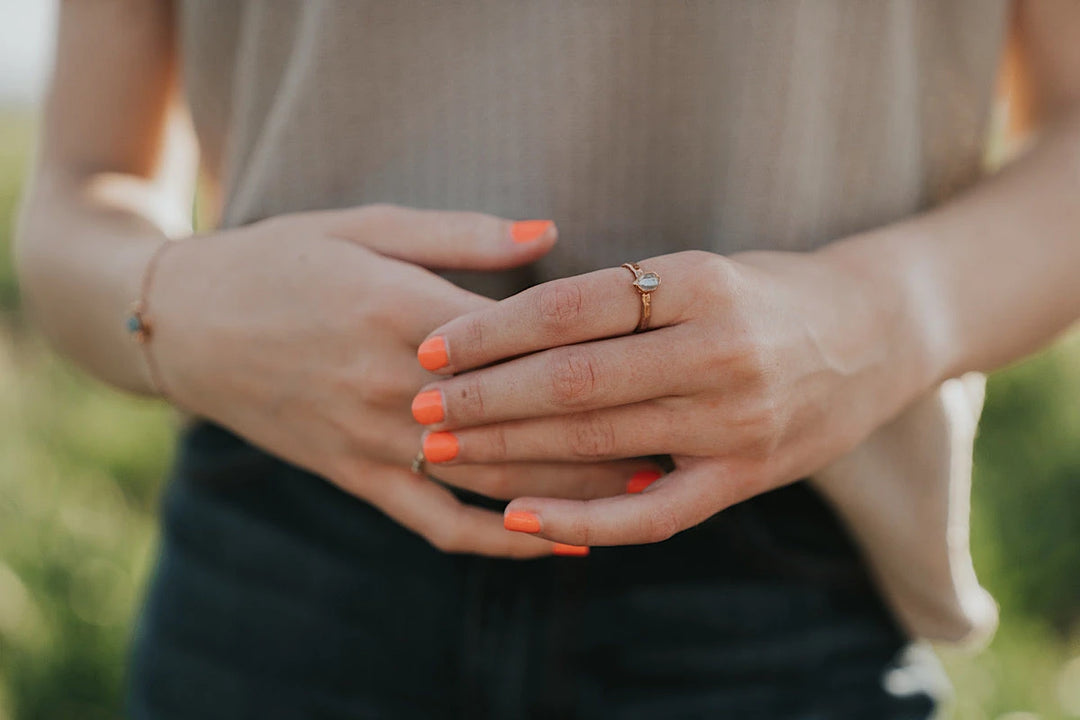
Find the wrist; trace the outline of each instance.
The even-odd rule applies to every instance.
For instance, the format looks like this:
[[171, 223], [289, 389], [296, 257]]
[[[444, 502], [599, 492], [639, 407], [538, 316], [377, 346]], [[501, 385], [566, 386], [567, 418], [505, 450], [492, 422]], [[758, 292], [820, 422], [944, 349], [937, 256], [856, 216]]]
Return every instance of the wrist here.
[[127, 331], [140, 350], [143, 362], [143, 382], [153, 393], [166, 398], [170, 397], [162, 381], [155, 354], [149, 346], [155, 332], [154, 311], [150, 304], [150, 292], [154, 286], [155, 273], [162, 258], [173, 246], [173, 240], [166, 238], [158, 243], [142, 265], [141, 278], [135, 295], [136, 299], [131, 305], [125, 323]]
[[906, 405], [948, 377], [953, 363], [951, 357], [951, 334], [942, 290], [930, 258], [920, 251], [918, 237], [923, 232], [915, 222], [899, 224], [839, 241], [819, 250], [819, 254], [838, 270], [859, 279], [865, 289], [863, 295], [872, 308], [876, 324], [883, 332], [880, 341], [888, 357], [884, 382], [891, 385], [897, 395], [892, 405], [897, 409]]
[[202, 350], [206, 345], [205, 323], [209, 316], [200, 301], [208, 296], [205, 286], [206, 269], [214, 266], [215, 260], [207, 257], [217, 244], [200, 242], [201, 238], [192, 237], [168, 242], [169, 246], [159, 254], [155, 267], [147, 268], [152, 274], [145, 290], [144, 300], [151, 331], [142, 348], [147, 356], [147, 363], [159, 394], [177, 407], [194, 412], [199, 412], [199, 388], [206, 385], [205, 374], [211, 364], [199, 358], [211, 357]]

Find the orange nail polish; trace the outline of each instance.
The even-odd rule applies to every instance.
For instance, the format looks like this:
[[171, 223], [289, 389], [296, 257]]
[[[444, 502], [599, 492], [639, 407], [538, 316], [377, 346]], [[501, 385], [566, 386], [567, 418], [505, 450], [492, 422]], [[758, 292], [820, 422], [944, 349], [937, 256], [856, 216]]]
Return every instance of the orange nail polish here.
[[522, 220], [513, 223], [511, 227], [511, 234], [512, 238], [515, 243], [525, 243], [537, 240], [545, 236], [554, 224], [551, 220]]
[[451, 432], [435, 432], [426, 436], [423, 442], [423, 450], [426, 460], [433, 463], [446, 462], [453, 459], [458, 455], [459, 447], [458, 438]]
[[443, 421], [445, 414], [442, 393], [438, 390], [430, 390], [419, 393], [412, 402], [411, 407], [412, 413], [417, 422], [426, 425], [434, 424]]
[[442, 336], [437, 336], [424, 341], [419, 347], [417, 353], [418, 361], [423, 368], [432, 371], [440, 369], [448, 365], [448, 357], [445, 340]]
[[563, 556], [581, 557], [589, 555], [590, 550], [589, 546], [578, 546], [559, 543], [555, 543], [552, 549], [552, 555]]
[[661, 472], [654, 470], [642, 470], [633, 475], [626, 485], [626, 492], [632, 494], [641, 492], [662, 476]]
[[518, 532], [533, 533], [539, 532], [541, 526], [539, 518], [535, 513], [519, 511], [507, 513], [504, 517], [504, 525], [505, 529]]

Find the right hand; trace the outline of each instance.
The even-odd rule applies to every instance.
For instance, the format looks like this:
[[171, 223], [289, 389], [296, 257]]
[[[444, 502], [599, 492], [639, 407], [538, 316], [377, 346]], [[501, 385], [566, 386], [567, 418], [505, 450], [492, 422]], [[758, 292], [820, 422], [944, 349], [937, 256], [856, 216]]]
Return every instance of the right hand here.
[[[434, 329], [453, 318], [494, 302], [458, 287], [421, 267], [496, 270], [528, 264], [546, 253], [556, 242], [554, 227], [530, 242], [513, 242], [510, 221], [478, 213], [419, 210], [389, 205], [370, 205], [352, 209], [287, 215], [179, 243], [161, 257], [149, 302], [156, 328], [151, 345], [165, 390], [178, 406], [219, 423], [273, 454], [317, 474], [369, 502], [443, 551], [526, 558], [552, 553], [552, 542], [504, 530], [501, 514], [460, 503], [447, 488], [412, 473], [409, 467], [420, 446], [422, 430], [409, 413], [411, 399], [433, 377], [416, 365], [416, 346]], [[429, 470], [443, 482], [501, 499], [533, 495], [582, 499], [620, 494], [633, 473], [649, 466], [640, 461], [581, 464], [459, 465]]]

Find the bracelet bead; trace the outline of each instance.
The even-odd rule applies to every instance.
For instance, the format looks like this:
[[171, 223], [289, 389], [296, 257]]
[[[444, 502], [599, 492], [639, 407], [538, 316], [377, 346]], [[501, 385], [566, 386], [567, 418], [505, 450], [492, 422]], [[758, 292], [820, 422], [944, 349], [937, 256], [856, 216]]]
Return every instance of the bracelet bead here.
[[152, 283], [155, 270], [160, 259], [167, 249], [175, 243], [171, 240], [166, 240], [155, 250], [147, 264], [141, 285], [140, 297], [132, 305], [130, 311], [125, 320], [125, 328], [132, 337], [134, 341], [143, 346], [143, 354], [148, 367], [151, 382], [158, 394], [164, 397], [169, 397], [162, 383], [157, 365], [147, 344], [152, 336], [152, 326], [147, 305], [147, 299]]

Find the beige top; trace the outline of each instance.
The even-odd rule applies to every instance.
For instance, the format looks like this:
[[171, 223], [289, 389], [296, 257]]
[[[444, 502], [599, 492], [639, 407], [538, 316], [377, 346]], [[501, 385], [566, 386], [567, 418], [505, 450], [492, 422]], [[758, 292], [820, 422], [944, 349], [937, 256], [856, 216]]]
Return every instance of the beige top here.
[[[234, 226], [281, 213], [382, 201], [429, 208], [480, 210], [511, 218], [554, 218], [562, 239], [551, 254], [529, 269], [453, 278], [474, 290], [501, 297], [540, 281], [693, 247], [725, 254], [749, 248], [803, 250], [910, 215], [955, 193], [976, 180], [1006, 19], [1007, 0], [821, 0], [810, 1], [673, 0], [184, 0], [181, 4], [185, 82], [207, 169], [224, 187], [223, 225]], [[974, 580], [967, 548], [967, 500], [974, 415], [962, 392], [944, 389], [818, 478], [818, 484], [850, 523], [899, 618], [917, 635], [956, 640], [993, 627], [993, 606]]]

